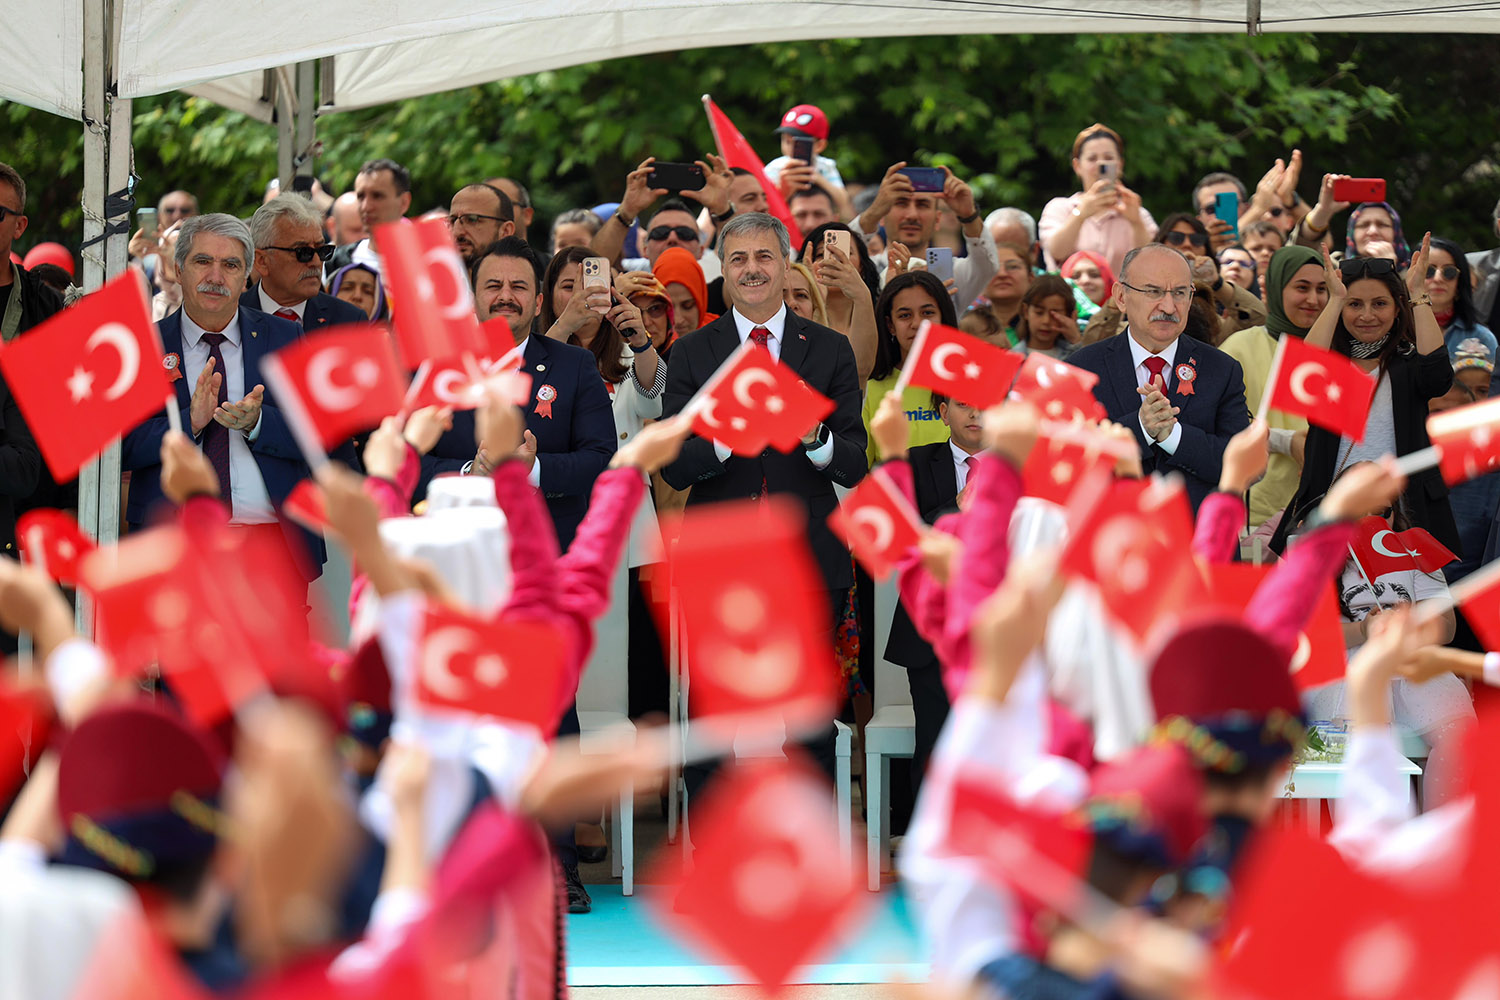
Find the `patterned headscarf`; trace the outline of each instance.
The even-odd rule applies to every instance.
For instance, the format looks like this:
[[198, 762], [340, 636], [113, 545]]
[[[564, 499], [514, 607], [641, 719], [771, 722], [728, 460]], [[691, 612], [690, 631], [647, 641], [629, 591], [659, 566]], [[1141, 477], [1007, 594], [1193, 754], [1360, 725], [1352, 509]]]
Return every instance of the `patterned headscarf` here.
[[330, 280], [328, 288], [328, 293], [337, 296], [347, 273], [354, 269], [364, 270], [374, 278], [375, 286], [375, 306], [370, 321], [386, 319], [386, 303], [383, 283], [380, 276], [373, 268], [361, 263], [352, 263], [339, 269]]
[[1393, 226], [1393, 243], [1397, 257], [1398, 268], [1404, 269], [1409, 266], [1412, 256], [1404, 235], [1400, 216], [1390, 204], [1382, 201], [1361, 203], [1351, 213], [1347, 222], [1345, 258], [1354, 258], [1360, 256], [1355, 250], [1355, 234], [1358, 221], [1362, 213], [1368, 208], [1381, 208], [1390, 215]]

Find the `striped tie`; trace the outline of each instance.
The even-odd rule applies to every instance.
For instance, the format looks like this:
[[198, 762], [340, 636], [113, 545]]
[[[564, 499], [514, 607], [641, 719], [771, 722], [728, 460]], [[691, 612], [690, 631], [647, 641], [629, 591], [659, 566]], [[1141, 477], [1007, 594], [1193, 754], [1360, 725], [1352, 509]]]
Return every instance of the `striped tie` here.
[[[211, 418], [202, 434], [202, 449], [218, 476], [222, 497], [227, 504], [231, 497], [230, 452], [229, 429]], [[220, 375], [217, 403], [224, 406], [228, 398], [227, 385], [228, 379], [220, 346], [227, 338], [221, 333], [205, 333], [202, 338], [209, 346], [211, 358], [214, 362], [214, 372]]]

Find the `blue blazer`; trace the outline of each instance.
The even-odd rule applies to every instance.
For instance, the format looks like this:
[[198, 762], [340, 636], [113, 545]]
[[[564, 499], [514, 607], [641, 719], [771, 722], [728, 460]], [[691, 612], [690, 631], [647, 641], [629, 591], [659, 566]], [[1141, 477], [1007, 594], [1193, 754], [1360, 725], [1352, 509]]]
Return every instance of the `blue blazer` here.
[[[363, 310], [332, 295], [320, 292], [306, 302], [303, 317], [303, 328], [305, 332], [314, 332], [320, 329], [342, 324], [369, 322], [368, 316]], [[258, 311], [262, 310], [258, 284], [242, 295], [240, 303], [243, 308]]]
[[[122, 441], [122, 467], [132, 471], [126, 514], [126, 522], [133, 530], [147, 523], [154, 509], [166, 504], [160, 485], [160, 447], [169, 422], [160, 412], [129, 432]], [[296, 483], [309, 475], [310, 471], [269, 388], [263, 400], [260, 431], [249, 447], [277, 512]], [[241, 305], [238, 315], [246, 391], [264, 382], [260, 367], [262, 358], [300, 338], [303, 332], [296, 324]], [[299, 558], [305, 577], [310, 580], [319, 576], [327, 555], [323, 540], [282, 517], [281, 524], [291, 551]], [[181, 310], [162, 319], [157, 325], [165, 354], [182, 358]], [[185, 371], [172, 383], [184, 431], [190, 428], [190, 400], [198, 373]]]
[[1194, 513], [1207, 495], [1217, 489], [1221, 472], [1223, 452], [1230, 438], [1249, 425], [1242, 368], [1237, 361], [1209, 345], [1185, 335], [1179, 336], [1174, 367], [1191, 362], [1197, 373], [1191, 394], [1183, 395], [1175, 369], [1167, 379], [1169, 401], [1182, 411], [1176, 416], [1183, 431], [1177, 449], [1171, 455], [1145, 436], [1138, 416], [1141, 400], [1126, 331], [1078, 350], [1067, 362], [1100, 376], [1093, 393], [1107, 411], [1110, 420], [1131, 428], [1141, 448], [1143, 470], [1146, 474], [1178, 472], [1184, 476], [1186, 488]]
[[[532, 400], [525, 409], [526, 428], [535, 436], [541, 471], [540, 485], [562, 550], [568, 548], [586, 511], [596, 477], [605, 470], [618, 445], [610, 397], [590, 350], [533, 334], [526, 343], [524, 370], [532, 375]], [[437, 475], [457, 472], [476, 455], [474, 411], [455, 412], [452, 427], [422, 461], [422, 476], [415, 497], [425, 496], [428, 483]], [[537, 396], [548, 385], [556, 392], [547, 417], [538, 412]]]

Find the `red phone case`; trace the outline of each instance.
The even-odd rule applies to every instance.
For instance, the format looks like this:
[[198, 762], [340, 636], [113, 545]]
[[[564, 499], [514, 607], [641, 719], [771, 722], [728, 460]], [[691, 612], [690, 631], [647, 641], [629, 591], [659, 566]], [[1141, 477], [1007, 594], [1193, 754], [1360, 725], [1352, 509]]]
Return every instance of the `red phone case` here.
[[1332, 193], [1335, 200], [1354, 203], [1386, 201], [1386, 183], [1384, 179], [1374, 178], [1345, 178], [1334, 180]]

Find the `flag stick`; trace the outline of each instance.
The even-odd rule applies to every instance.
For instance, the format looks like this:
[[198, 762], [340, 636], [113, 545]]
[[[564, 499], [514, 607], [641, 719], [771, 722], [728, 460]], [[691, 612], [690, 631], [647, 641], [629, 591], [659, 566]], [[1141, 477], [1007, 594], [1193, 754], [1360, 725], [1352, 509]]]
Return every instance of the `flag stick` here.
[[167, 399], [164, 407], [167, 419], [170, 429], [178, 433], [183, 433], [183, 428], [181, 422], [180, 414], [176, 404], [176, 399], [175, 394]]
[[1257, 420], [1266, 421], [1270, 408], [1270, 401], [1278, 381], [1286, 344], [1285, 335], [1278, 338], [1277, 346], [1275, 351], [1256, 416]]
[[275, 395], [291, 432], [311, 470], [315, 473], [330, 462], [314, 424], [294, 386], [286, 375], [284, 367], [274, 353], [262, 359], [262, 370], [265, 380]]
[[1409, 476], [1415, 473], [1438, 465], [1442, 455], [1442, 448], [1436, 444], [1409, 454], [1396, 458], [1395, 467], [1402, 476]]
[[1384, 610], [1373, 583], [1363, 567], [1351, 545], [1348, 548], [1351, 559], [1356, 566], [1362, 579], [1370, 589], [1371, 595], [1378, 609]]
[[412, 380], [404, 397], [401, 408], [398, 414], [398, 419], [404, 424], [411, 412], [412, 407], [430, 374], [431, 364], [430, 360], [424, 360], [413, 375]]
[[909, 383], [909, 374], [918, 359], [922, 357], [928, 332], [932, 324], [929, 320], [924, 320], [903, 363], [897, 382], [892, 390], [899, 398]]

